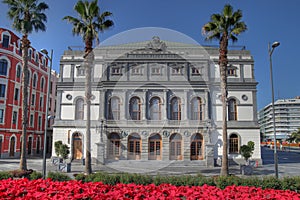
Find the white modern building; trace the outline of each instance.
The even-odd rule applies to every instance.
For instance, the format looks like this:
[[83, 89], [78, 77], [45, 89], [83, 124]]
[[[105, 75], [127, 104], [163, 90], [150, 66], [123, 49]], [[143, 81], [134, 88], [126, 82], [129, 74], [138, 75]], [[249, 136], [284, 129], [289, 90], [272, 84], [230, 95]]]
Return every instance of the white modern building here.
[[[276, 139], [283, 140], [287, 139], [290, 134], [300, 128], [300, 98], [299, 96], [292, 99], [280, 99], [274, 102], [275, 112]], [[258, 116], [259, 120], [260, 130], [265, 140], [273, 140], [274, 138], [273, 113], [272, 115], [273, 108], [271, 103], [259, 111]]]
[[[103, 46], [94, 49], [95, 60], [92, 72], [92, 92], [91, 119], [92, 157], [95, 163], [104, 163], [114, 160], [139, 160], [152, 162], [154, 160], [170, 161], [175, 162], [182, 160], [188, 162], [202, 162], [207, 166], [212, 166], [219, 161], [222, 155], [222, 108], [220, 98], [220, 79], [218, 63], [218, 48], [212, 47], [203, 47], [199, 45], [162, 41], [158, 37], [154, 37], [149, 41], [112, 46]], [[255, 150], [252, 157], [261, 161], [259, 128], [257, 120], [256, 87], [257, 83], [254, 77], [254, 61], [249, 51], [244, 49], [238, 50], [229, 50], [228, 85], [228, 126], [229, 154], [230, 158], [239, 157], [240, 146], [250, 141], [255, 142]], [[85, 121], [86, 117], [85, 94], [85, 72], [82, 65], [83, 59], [83, 51], [77, 51], [69, 49], [61, 56], [60, 80], [57, 86], [58, 101], [54, 129], [54, 142], [60, 140], [70, 146], [72, 159], [81, 159], [85, 157]]]

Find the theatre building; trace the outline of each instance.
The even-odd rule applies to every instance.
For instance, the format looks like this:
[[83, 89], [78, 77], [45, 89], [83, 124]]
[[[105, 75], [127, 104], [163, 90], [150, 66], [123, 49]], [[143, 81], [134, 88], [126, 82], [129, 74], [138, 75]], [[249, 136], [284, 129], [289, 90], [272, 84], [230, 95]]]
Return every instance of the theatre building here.
[[[94, 63], [92, 69], [91, 135], [92, 160], [97, 163], [106, 163], [110, 161], [131, 160], [138, 160], [147, 161], [160, 160], [165, 162], [172, 161], [200, 162], [209, 167], [213, 166], [220, 161], [222, 154], [222, 108], [220, 98], [220, 80], [218, 62], [218, 48], [212, 47], [203, 47], [199, 45], [164, 41], [156, 36], [148, 41], [111, 46], [101, 46], [94, 49]], [[259, 128], [257, 121], [256, 98], [256, 82], [254, 76], [254, 61], [249, 51], [244, 49], [229, 50], [228, 83], [228, 150], [230, 158], [240, 157], [240, 146], [250, 141], [255, 142], [255, 150], [252, 158], [261, 161], [260, 149]], [[85, 157], [85, 132], [86, 120], [85, 85], [85, 72], [83, 62], [83, 51], [69, 49], [61, 56], [60, 77], [57, 88], [57, 103], [53, 142], [60, 140], [70, 146], [70, 159], [81, 159]]]
[[[0, 27], [0, 158], [19, 158], [21, 150], [22, 118], [22, 58], [20, 45], [21, 39], [15, 34], [9, 30]], [[28, 90], [28, 116], [26, 153], [28, 157], [42, 155], [43, 151], [45, 123], [45, 118], [47, 98], [47, 87], [49, 74], [48, 61], [47, 57], [31, 46], [28, 50], [29, 85]], [[53, 103], [49, 103], [49, 113], [54, 116], [56, 83], [58, 79], [58, 74], [53, 71], [51, 74], [52, 79], [51, 84], [50, 99], [53, 99]], [[51, 154], [51, 147], [52, 133], [51, 128], [49, 128], [47, 148], [47, 153]], [[49, 123], [52, 124], [53, 120]]]

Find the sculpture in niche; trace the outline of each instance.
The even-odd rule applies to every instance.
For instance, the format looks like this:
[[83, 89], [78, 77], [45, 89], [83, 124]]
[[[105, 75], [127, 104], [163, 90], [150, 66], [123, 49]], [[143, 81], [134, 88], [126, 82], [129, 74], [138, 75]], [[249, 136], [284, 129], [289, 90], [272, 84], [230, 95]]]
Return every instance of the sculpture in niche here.
[[167, 46], [166, 46], [165, 42], [160, 41], [160, 38], [158, 36], [154, 36], [152, 39], [152, 41], [151, 41], [147, 44], [146, 49], [151, 49], [157, 51], [155, 52], [162, 51], [166, 51]]

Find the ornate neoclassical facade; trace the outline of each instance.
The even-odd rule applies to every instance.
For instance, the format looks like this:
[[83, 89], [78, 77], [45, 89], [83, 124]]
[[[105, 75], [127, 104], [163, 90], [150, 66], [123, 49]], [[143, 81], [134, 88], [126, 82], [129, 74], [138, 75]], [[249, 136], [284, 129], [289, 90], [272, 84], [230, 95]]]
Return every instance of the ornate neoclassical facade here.
[[[213, 47], [202, 47], [198, 45], [161, 41], [158, 37], [154, 37], [149, 41], [112, 46], [103, 46], [94, 49], [95, 58], [92, 73], [92, 94], [91, 117], [92, 158], [99, 163], [105, 163], [112, 160], [158, 160], [167, 161], [180, 160], [189, 161], [200, 160], [208, 166], [213, 166], [222, 156], [222, 110], [220, 98], [218, 56], [218, 49]], [[229, 154], [230, 158], [239, 157], [240, 146], [254, 140], [256, 147], [253, 155], [254, 159], [261, 160], [259, 144], [260, 140], [256, 111], [256, 87], [257, 83], [254, 78], [254, 62], [249, 50], [229, 50], [228, 85], [228, 124]], [[61, 56], [60, 80], [57, 87], [58, 99], [54, 129], [54, 141], [61, 140], [70, 146], [72, 159], [84, 159], [86, 114], [85, 97], [85, 71], [83, 65], [83, 51], [77, 51], [69, 49]]]

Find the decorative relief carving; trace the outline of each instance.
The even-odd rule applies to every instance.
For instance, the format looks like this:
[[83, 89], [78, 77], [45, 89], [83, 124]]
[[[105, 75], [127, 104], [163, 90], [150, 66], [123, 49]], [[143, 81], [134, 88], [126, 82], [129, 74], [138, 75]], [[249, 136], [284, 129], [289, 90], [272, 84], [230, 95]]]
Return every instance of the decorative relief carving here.
[[167, 46], [166, 45], [164, 42], [160, 41], [160, 38], [158, 36], [154, 36], [152, 39], [152, 41], [151, 41], [147, 44], [146, 49], [151, 49], [157, 51], [155, 52], [162, 51], [166, 51]]
[[170, 136], [170, 132], [166, 130], [164, 131], [163, 131], [162, 135], [165, 137], [169, 137]]

